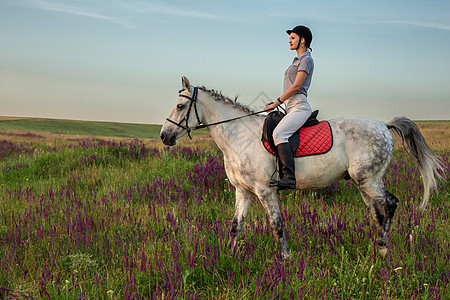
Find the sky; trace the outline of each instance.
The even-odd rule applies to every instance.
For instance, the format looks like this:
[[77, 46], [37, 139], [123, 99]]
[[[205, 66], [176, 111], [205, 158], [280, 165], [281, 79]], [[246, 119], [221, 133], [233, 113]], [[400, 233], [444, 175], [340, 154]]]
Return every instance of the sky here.
[[315, 67], [308, 98], [312, 108], [320, 110], [319, 119], [328, 119], [343, 116], [360, 116], [384, 121], [395, 116], [403, 116], [416, 120], [450, 120], [450, 0], [380, 0], [252, 1], [234, 0], [222, 1], [202, 0], [178, 1], [128, 0], [0, 0], [0, 116], [13, 116], [162, 124], [177, 100], [182, 76], [187, 76], [192, 84], [217, 90], [233, 99], [238, 94], [238, 101], [255, 109], [259, 109], [282, 94], [284, 72], [297, 54], [289, 49], [289, 37], [285, 31], [299, 25], [307, 25], [313, 32], [312, 51]]

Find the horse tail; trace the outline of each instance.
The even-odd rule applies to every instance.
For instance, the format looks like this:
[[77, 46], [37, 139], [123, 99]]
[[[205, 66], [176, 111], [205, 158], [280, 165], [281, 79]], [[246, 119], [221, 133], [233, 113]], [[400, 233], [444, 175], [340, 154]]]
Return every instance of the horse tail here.
[[404, 117], [396, 117], [385, 122], [386, 126], [398, 136], [402, 138], [402, 142], [406, 143], [414, 159], [418, 165], [422, 178], [424, 186], [424, 196], [422, 202], [418, 208], [420, 212], [425, 209], [429, 199], [431, 189], [435, 189], [437, 193], [436, 182], [436, 177], [442, 180], [444, 172], [445, 172], [444, 165], [439, 157], [430, 149], [415, 123], [409, 119]]

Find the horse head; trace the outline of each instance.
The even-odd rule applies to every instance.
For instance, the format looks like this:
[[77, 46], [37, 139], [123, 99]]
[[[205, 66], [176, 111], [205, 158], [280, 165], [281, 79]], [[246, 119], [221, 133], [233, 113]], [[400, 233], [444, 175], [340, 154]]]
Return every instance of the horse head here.
[[165, 145], [172, 146], [187, 133], [190, 138], [190, 131], [194, 129], [201, 124], [201, 112], [197, 107], [197, 96], [198, 90], [196, 87], [192, 87], [188, 79], [184, 75], [182, 78], [182, 85], [183, 89], [179, 91], [179, 96], [175, 105], [169, 114], [161, 129], [160, 138]]

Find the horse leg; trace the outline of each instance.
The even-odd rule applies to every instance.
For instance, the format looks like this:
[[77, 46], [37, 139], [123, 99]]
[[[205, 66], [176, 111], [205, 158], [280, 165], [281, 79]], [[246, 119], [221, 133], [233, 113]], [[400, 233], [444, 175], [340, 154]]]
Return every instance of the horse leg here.
[[388, 236], [392, 223], [392, 222], [398, 202], [398, 198], [386, 190], [386, 189], [381, 182], [372, 186], [364, 185], [359, 187], [360, 192], [365, 202], [368, 206], [376, 223], [377, 231], [378, 233], [377, 242], [380, 252], [384, 257], [387, 250], [386, 245]]
[[382, 223], [383, 225], [384, 215], [384, 211], [380, 204], [376, 201], [374, 200], [367, 194], [362, 190], [360, 188], [360, 193], [364, 201], [368, 207], [370, 212], [372, 215], [373, 219], [374, 219], [378, 234], [378, 238], [379, 240], [382, 235], [383, 237]]
[[265, 210], [267, 215], [274, 234], [277, 239], [280, 250], [281, 255], [283, 259], [290, 259], [290, 251], [284, 236], [284, 227], [278, 202], [275, 189], [264, 186], [257, 189], [256, 194]]
[[390, 231], [394, 215], [398, 205], [399, 199], [394, 195], [387, 190], [385, 189], [387, 199], [388, 211], [388, 219], [385, 225], [386, 227], [387, 232], [389, 232]]
[[228, 245], [232, 251], [235, 251], [240, 231], [242, 231], [243, 225], [251, 204], [251, 200], [252, 194], [245, 190], [236, 188], [236, 196], [235, 211], [231, 227], [231, 234], [230, 239]]

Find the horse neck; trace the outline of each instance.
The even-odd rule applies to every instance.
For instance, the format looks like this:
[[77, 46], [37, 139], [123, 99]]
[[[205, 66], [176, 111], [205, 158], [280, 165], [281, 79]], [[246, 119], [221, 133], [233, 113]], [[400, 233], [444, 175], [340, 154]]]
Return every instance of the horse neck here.
[[[255, 139], [259, 141], [261, 134], [263, 119], [257, 116], [250, 116], [248, 117], [208, 127], [210, 134], [218, 146], [224, 152], [225, 156], [229, 151], [235, 151], [240, 148], [250, 140]], [[222, 100], [216, 100], [204, 92], [199, 95], [199, 99], [202, 107], [202, 121], [205, 125], [247, 115], [248, 113], [236, 108], [230, 103], [226, 103]]]

